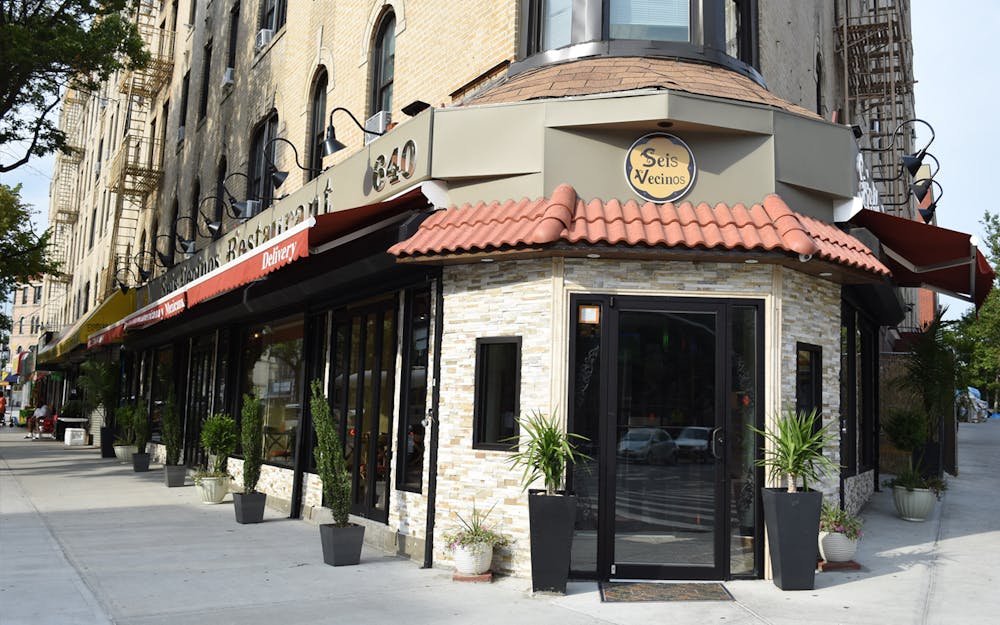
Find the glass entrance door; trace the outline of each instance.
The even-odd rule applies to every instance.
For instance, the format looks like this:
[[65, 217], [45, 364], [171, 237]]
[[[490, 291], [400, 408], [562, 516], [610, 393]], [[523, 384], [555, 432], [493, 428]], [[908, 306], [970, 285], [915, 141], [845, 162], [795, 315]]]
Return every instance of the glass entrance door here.
[[613, 577], [626, 578], [670, 577], [670, 569], [684, 569], [677, 576], [687, 578], [718, 577], [721, 462], [717, 452], [722, 439], [719, 398], [719, 314], [713, 310], [621, 310], [618, 315], [616, 361], [613, 383], [615, 458], [613, 476], [614, 519], [612, 529]]
[[592, 458], [573, 467], [571, 487], [579, 500], [571, 569], [575, 576], [605, 579], [723, 579], [735, 576], [756, 576], [759, 570], [759, 529], [756, 524], [758, 469], [755, 465], [757, 443], [747, 426], [759, 425], [758, 402], [761, 303], [729, 300], [685, 300], [639, 297], [574, 297], [570, 423], [575, 432], [589, 438], [586, 453]]

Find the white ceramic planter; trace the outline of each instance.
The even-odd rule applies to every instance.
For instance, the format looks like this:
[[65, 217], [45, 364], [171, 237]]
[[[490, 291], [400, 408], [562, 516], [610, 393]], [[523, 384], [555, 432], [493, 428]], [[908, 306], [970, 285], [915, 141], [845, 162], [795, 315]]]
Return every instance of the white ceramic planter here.
[[897, 513], [906, 521], [923, 522], [933, 509], [937, 497], [934, 492], [929, 489], [920, 489], [908, 490], [901, 486], [893, 486], [893, 498]]
[[201, 477], [196, 483], [198, 489], [203, 503], [210, 504], [218, 504], [222, 502], [229, 490], [230, 477]]
[[129, 445], [116, 445], [113, 447], [116, 457], [120, 463], [132, 465], [132, 456], [136, 453], [136, 447]]
[[820, 553], [822, 558], [827, 562], [848, 562], [852, 560], [856, 552], [858, 541], [847, 538], [844, 534], [837, 532], [828, 532], [822, 531], [819, 533], [818, 544]]
[[489, 570], [491, 565], [493, 550], [492, 545], [485, 543], [478, 543], [470, 545], [457, 545], [454, 551], [454, 559], [456, 572], [465, 575], [479, 575]]

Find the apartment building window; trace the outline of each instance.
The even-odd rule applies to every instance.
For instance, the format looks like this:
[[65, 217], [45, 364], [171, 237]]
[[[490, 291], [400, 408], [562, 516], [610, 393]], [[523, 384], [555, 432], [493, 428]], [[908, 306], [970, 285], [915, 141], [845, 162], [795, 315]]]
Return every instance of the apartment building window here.
[[519, 430], [516, 419], [520, 411], [519, 401], [521, 350], [521, 337], [493, 337], [476, 339], [475, 388], [473, 434], [473, 447], [480, 449], [496, 449], [509, 450], [517, 446], [509, 440], [518, 435]]
[[204, 46], [204, 55], [202, 73], [202, 81], [199, 108], [198, 120], [201, 121], [206, 117], [207, 112], [209, 88], [210, 82], [211, 64], [213, 43], [210, 41]]
[[198, 233], [198, 224], [200, 209], [199, 199], [201, 194], [200, 191], [200, 180], [196, 179], [194, 183], [191, 199], [191, 206], [189, 215], [191, 219], [187, 220], [188, 224], [189, 239], [193, 241], [197, 239]]
[[217, 172], [215, 196], [213, 220], [221, 223], [223, 219], [223, 203], [227, 192], [224, 186], [224, 182], [227, 174], [227, 160], [224, 155], [220, 160]]
[[190, 82], [190, 72], [186, 72], [183, 77], [181, 91], [181, 99], [178, 126], [178, 142], [183, 140], [184, 135], [181, 129], [185, 128], [188, 105]]
[[196, 20], [197, 14], [197, 0], [191, 0], [189, 10], [188, 24], [194, 25]]
[[28, 303], [28, 293], [29, 289], [26, 285], [22, 290], [22, 305], [27, 305]]
[[176, 32], [178, 22], [179, 4], [179, 0], [173, 0], [171, 7], [171, 31]]
[[321, 68], [314, 85], [311, 103], [312, 109], [310, 135], [311, 140], [308, 167], [311, 171], [307, 173], [308, 179], [315, 178], [323, 168], [323, 145], [325, 137], [326, 111], [326, 92], [328, 84], [328, 75], [325, 68]]
[[395, 32], [396, 20], [392, 11], [388, 11], [382, 18], [374, 42], [372, 61], [371, 100], [371, 110], [372, 114], [382, 111], [391, 111], [392, 92], [394, 72], [395, 40]]
[[24, 322], [24, 318], [23, 316], [19, 318], [18, 325], [18, 334], [24, 334], [23, 327]]
[[239, 27], [240, 7], [240, 2], [235, 2], [230, 12], [229, 21], [229, 36], [227, 60], [227, 68], [236, 68], [237, 49]]
[[89, 310], [90, 298], [90, 283], [89, 281], [85, 283], [83, 294], [82, 303], [83, 307], [82, 314], [86, 314]]
[[39, 304], [42, 300], [43, 290], [42, 286], [35, 286], [33, 296], [33, 304]]
[[273, 162], [273, 144], [269, 143], [277, 134], [278, 116], [275, 110], [270, 115], [256, 127], [252, 136], [249, 162], [248, 199], [259, 200], [261, 211], [271, 205], [274, 188], [268, 172], [268, 164]]
[[269, 29], [276, 32], [285, 24], [287, 0], [264, 0], [262, 6], [260, 29]]
[[98, 212], [97, 206], [95, 206], [92, 211], [92, 212], [89, 230], [88, 245], [88, 249], [92, 249], [94, 244], [95, 238], [97, 220]]
[[164, 151], [166, 143], [166, 133], [168, 125], [170, 103], [169, 99], [162, 104], [160, 119], [162, 120], [161, 127], [161, 137], [158, 154], [158, 161], [156, 165], [162, 168]]
[[38, 333], [40, 324], [37, 316], [32, 316], [30, 324], [30, 333], [34, 335]]

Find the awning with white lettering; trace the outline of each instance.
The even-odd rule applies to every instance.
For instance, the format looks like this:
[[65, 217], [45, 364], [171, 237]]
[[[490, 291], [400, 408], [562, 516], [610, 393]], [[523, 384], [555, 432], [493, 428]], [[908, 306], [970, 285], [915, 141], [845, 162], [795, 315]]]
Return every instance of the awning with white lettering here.
[[112, 325], [106, 327], [91, 335], [87, 342], [87, 348], [90, 349], [121, 340], [124, 336], [126, 330], [143, 328], [177, 315], [184, 311], [187, 306], [187, 295], [184, 289], [179, 289], [143, 307]]

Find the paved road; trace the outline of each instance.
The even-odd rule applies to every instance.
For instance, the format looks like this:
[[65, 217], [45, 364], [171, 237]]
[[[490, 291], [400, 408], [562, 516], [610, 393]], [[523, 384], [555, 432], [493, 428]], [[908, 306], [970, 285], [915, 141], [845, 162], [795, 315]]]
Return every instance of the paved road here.
[[595, 583], [571, 583], [568, 596], [531, 595], [527, 580], [506, 578], [489, 585], [452, 582], [448, 569], [421, 570], [415, 563], [366, 549], [360, 567], [333, 568], [322, 564], [316, 526], [270, 514], [264, 524], [243, 527], [234, 522], [231, 504], [201, 505], [193, 488], [164, 488], [160, 470], [138, 475], [113, 460], [100, 459], [97, 450], [24, 440], [20, 431], [0, 431], [0, 625], [160, 625], [183, 623], [262, 625], [309, 623], [408, 624], [618, 624], [643, 623], [752, 625], [767, 624], [975, 625], [1000, 623], [1000, 595], [992, 568], [1000, 559], [1000, 421], [960, 427], [960, 477], [950, 479], [950, 489], [927, 523], [908, 523], [895, 517], [889, 492], [878, 493], [865, 509], [865, 536], [857, 555], [862, 571], [818, 573], [816, 590], [785, 593], [765, 581], [726, 582], [736, 602], [602, 603]]

